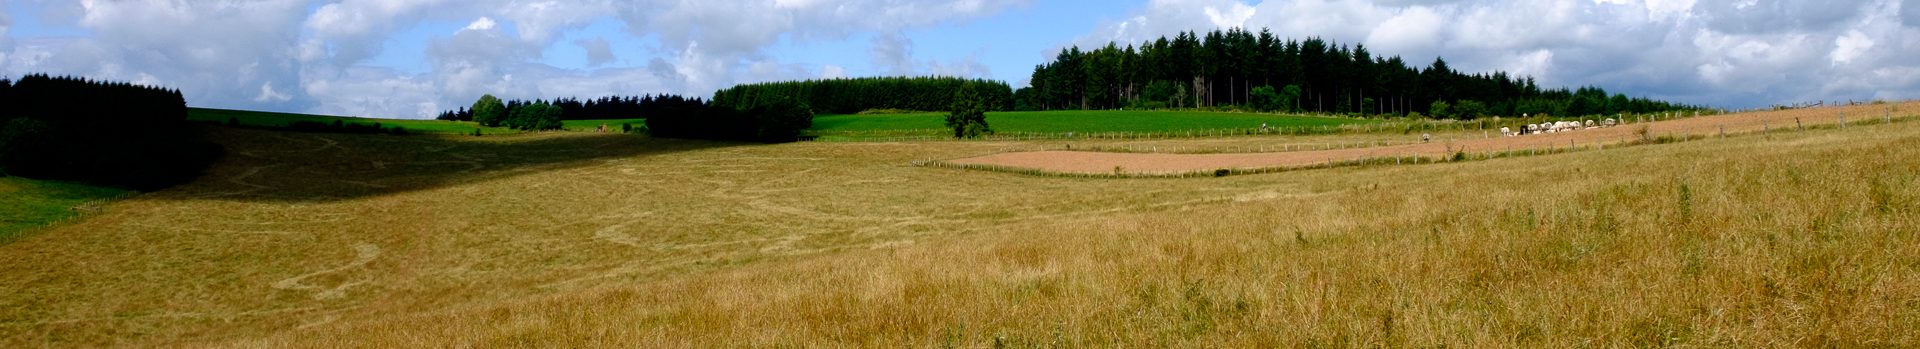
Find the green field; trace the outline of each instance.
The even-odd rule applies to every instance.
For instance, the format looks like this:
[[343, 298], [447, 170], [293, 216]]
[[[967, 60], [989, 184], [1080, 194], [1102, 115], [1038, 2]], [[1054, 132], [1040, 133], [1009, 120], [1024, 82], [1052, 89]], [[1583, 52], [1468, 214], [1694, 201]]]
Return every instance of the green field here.
[[[329, 124], [338, 121], [350, 124], [372, 125], [378, 123], [383, 128], [402, 127], [412, 133], [445, 134], [471, 134], [477, 127], [487, 134], [519, 133], [520, 131], [499, 127], [482, 127], [472, 122], [433, 120], [387, 119], [284, 113], [203, 108], [189, 108], [188, 118], [193, 121], [227, 123], [230, 119], [238, 121], [241, 125], [261, 127], [285, 127], [294, 122], [303, 121]], [[592, 131], [603, 123], [616, 130], [621, 123], [629, 123], [637, 125], [644, 123], [644, 119], [630, 119], [588, 120], [563, 120], [563, 129], [570, 131]]]
[[22, 232], [44, 226], [49, 223], [77, 216], [84, 210], [75, 208], [91, 201], [116, 198], [129, 192], [122, 190], [68, 182], [35, 180], [16, 177], [0, 177], [0, 242], [9, 241]]
[[[1047, 111], [1043, 112], [996, 112], [987, 114], [987, 120], [997, 133], [1145, 133], [1211, 130], [1245, 130], [1258, 129], [1263, 123], [1275, 128], [1324, 127], [1378, 122], [1373, 120], [1344, 118], [1246, 113], [1179, 111]], [[944, 133], [944, 112], [873, 115], [823, 115], [815, 117], [811, 131], [815, 134], [826, 137], [895, 136], [938, 134]]]

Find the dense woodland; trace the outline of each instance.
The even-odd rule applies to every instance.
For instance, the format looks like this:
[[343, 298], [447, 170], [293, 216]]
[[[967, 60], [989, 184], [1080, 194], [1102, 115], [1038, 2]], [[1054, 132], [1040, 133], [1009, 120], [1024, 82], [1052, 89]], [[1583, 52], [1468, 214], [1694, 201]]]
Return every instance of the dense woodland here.
[[1699, 108], [1609, 93], [1595, 86], [1576, 89], [1542, 89], [1529, 77], [1516, 77], [1503, 72], [1469, 74], [1453, 70], [1440, 58], [1423, 68], [1415, 68], [1397, 56], [1376, 56], [1363, 45], [1350, 47], [1316, 38], [1302, 40], [1282, 39], [1265, 30], [1255, 33], [1239, 29], [1198, 34], [1188, 32], [1122, 48], [1112, 44], [1086, 52], [1077, 47], [1062, 50], [1053, 61], [1035, 67], [1030, 86], [1015, 92], [1015, 108], [1022, 110], [1231, 107], [1265, 110], [1368, 115], [1405, 115], [1413, 113], [1442, 117], [1469, 118], [1492, 115], [1546, 114], [1568, 116], [1654, 112]]
[[744, 109], [763, 104], [768, 100], [797, 100], [811, 107], [813, 112], [826, 114], [849, 114], [876, 109], [923, 111], [944, 111], [952, 105], [955, 94], [965, 85], [972, 83], [991, 111], [1004, 111], [1012, 109], [1013, 91], [1005, 82], [951, 77], [877, 77], [873, 78], [838, 79], [780, 82], [740, 85], [718, 91], [713, 98], [713, 105]]
[[[610, 96], [594, 99], [582, 100], [572, 97], [557, 98], [549, 101], [537, 101], [511, 100], [505, 102], [509, 110], [539, 102], [544, 102], [559, 109], [561, 120], [589, 120], [643, 118], [650, 114], [689, 102], [688, 98], [675, 95], [663, 95], [640, 96]], [[456, 110], [446, 111], [440, 114], [436, 120], [473, 121], [473, 112], [464, 106]], [[691, 101], [704, 104], [696, 99]]]
[[204, 139], [198, 128], [188, 122], [186, 105], [180, 91], [125, 83], [95, 81], [78, 78], [28, 75], [15, 82], [0, 80], [0, 121], [0, 173], [33, 178], [81, 181], [96, 184], [142, 190], [156, 189], [193, 179], [219, 156], [221, 148]]
[[693, 103], [685, 103], [672, 106], [668, 109], [649, 114], [646, 125], [650, 134], [656, 137], [769, 142], [791, 142], [799, 139], [802, 131], [812, 127], [814, 112], [804, 103], [789, 99], [761, 99], [756, 105], [737, 107], [698, 103], [698, 99], [692, 99]]

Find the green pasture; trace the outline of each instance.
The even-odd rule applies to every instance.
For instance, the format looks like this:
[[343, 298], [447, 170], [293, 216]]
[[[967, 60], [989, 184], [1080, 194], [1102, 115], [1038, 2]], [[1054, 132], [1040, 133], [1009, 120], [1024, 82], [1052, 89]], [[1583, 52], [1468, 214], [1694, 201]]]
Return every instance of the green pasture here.
[[117, 198], [130, 192], [124, 190], [59, 181], [32, 180], [19, 177], [0, 177], [0, 242], [10, 241], [22, 232], [44, 226], [50, 223], [77, 216], [89, 208], [83, 207], [75, 208], [91, 201]]
[[[1027, 132], [1032, 133], [1146, 133], [1203, 130], [1237, 130], [1258, 129], [1263, 123], [1270, 127], [1278, 128], [1325, 127], [1378, 122], [1374, 120], [1345, 118], [1249, 113], [1178, 111], [1045, 111], [1041, 112], [996, 112], [987, 114], [988, 123], [996, 132], [1009, 133]], [[867, 115], [822, 115], [814, 118], [812, 132], [825, 136], [848, 135], [906, 135], [940, 131], [944, 129], [944, 113], [922, 113]]]

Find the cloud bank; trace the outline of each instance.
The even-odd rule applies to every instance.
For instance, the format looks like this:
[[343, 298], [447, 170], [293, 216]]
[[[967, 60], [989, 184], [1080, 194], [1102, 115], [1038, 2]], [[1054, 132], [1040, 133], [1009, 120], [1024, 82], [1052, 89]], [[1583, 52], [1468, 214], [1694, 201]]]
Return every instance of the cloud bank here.
[[[464, 0], [270, 0], [232, 1], [83, 0], [34, 2], [41, 10], [23, 14], [0, 11], [0, 74], [14, 76], [35, 72], [76, 75], [176, 87], [195, 105], [385, 117], [426, 117], [467, 103], [485, 93], [518, 98], [653, 93], [709, 94], [714, 90], [737, 83], [844, 74], [845, 69], [832, 65], [820, 72], [767, 55], [768, 48], [781, 43], [841, 39], [857, 33], [889, 33], [993, 15], [1028, 0], [856, 0], [642, 1]], [[429, 36], [424, 52], [403, 53], [424, 58], [424, 72], [375, 64], [398, 34], [434, 22], [468, 23], [455, 31]], [[653, 43], [652, 57], [639, 66], [615, 66], [616, 52], [605, 37], [566, 39], [597, 21], [614, 21], [624, 28], [614, 33]], [[77, 27], [87, 36], [15, 38], [8, 32], [16, 15], [36, 16], [44, 22]], [[541, 62], [549, 49], [557, 46], [585, 53], [582, 67], [564, 68]]]

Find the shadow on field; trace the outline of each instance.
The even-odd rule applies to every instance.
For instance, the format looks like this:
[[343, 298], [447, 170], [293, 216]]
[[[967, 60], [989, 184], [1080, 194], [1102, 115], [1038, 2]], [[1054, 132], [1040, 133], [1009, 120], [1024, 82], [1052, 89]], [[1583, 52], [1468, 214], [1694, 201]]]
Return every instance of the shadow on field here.
[[[326, 202], [415, 191], [517, 176], [551, 176], [554, 182], [591, 183], [593, 174], [568, 171], [612, 160], [745, 145], [749, 144], [651, 138], [633, 135], [561, 132], [538, 134], [488, 137], [419, 135], [411, 136], [287, 132], [209, 127], [208, 138], [226, 148], [227, 155], [194, 182], [147, 195], [156, 199], [206, 199], [279, 202]], [[602, 172], [615, 172], [619, 169], [601, 168]]]

